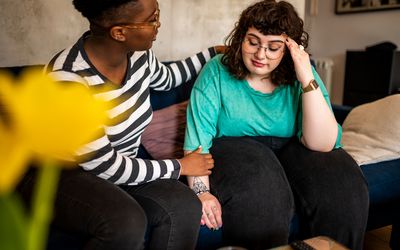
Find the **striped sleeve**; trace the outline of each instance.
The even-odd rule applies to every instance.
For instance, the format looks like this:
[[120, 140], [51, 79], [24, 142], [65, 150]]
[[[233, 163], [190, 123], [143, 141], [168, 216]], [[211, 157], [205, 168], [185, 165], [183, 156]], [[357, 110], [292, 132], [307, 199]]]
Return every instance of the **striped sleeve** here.
[[167, 160], [151, 160], [136, 158], [132, 156], [129, 156], [115, 150], [106, 136], [104, 136], [86, 145], [81, 149], [77, 153], [79, 159], [87, 159], [78, 164], [84, 169], [100, 177], [116, 184], [136, 185], [153, 181], [157, 179], [178, 179], [180, 174], [181, 167], [179, 161], [175, 159]]
[[[148, 94], [147, 87], [144, 82], [151, 74], [144, 72], [140, 73], [141, 77], [135, 77], [135, 72], [131, 72], [132, 76], [127, 78], [131, 79], [122, 87], [118, 89], [105, 92], [96, 95], [107, 100], [115, 101], [115, 106], [108, 113], [112, 123], [102, 127], [102, 133], [98, 138], [87, 144], [76, 152], [76, 158], [77, 164], [85, 170], [90, 172], [99, 177], [116, 184], [136, 185], [153, 181], [159, 179], [179, 179], [181, 167], [179, 161], [175, 159], [159, 160], [149, 160], [136, 158], [137, 153], [140, 143], [141, 134], [151, 119], [152, 115]], [[104, 80], [101, 75], [96, 74], [76, 47], [72, 47], [57, 55], [46, 67], [48, 74], [54, 76], [56, 80], [64, 83], [73, 82], [80, 82], [91, 88], [104, 84]], [[140, 65], [145, 65], [146, 60], [137, 60]]]
[[188, 81], [197, 75], [205, 64], [209, 60], [216, 55], [215, 49], [211, 47], [207, 49], [183, 60], [170, 63], [166, 65], [162, 63], [155, 57], [154, 53], [150, 50], [148, 51], [149, 55], [149, 63], [152, 76], [150, 80], [150, 88], [157, 90], [169, 90], [182, 84], [183, 83]]

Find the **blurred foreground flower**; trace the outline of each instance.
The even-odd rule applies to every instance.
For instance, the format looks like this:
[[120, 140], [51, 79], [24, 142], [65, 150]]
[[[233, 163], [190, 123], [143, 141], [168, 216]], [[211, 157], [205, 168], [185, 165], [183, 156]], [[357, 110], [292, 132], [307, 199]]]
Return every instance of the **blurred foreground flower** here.
[[[74, 152], [86, 143], [95, 139], [103, 124], [106, 124], [108, 104], [104, 101], [94, 98], [94, 94], [84, 85], [75, 83], [63, 84], [58, 83], [48, 76], [43, 75], [41, 71], [36, 70], [24, 73], [22, 78], [18, 81], [5, 74], [0, 74], [0, 222], [0, 249], [44, 249], [47, 233], [47, 228], [51, 215], [51, 209], [58, 179], [59, 171], [56, 164], [60, 160], [73, 161]], [[35, 189], [31, 215], [25, 214], [19, 200], [12, 191], [25, 172], [29, 164], [33, 159], [44, 167], [39, 169], [38, 181]]]

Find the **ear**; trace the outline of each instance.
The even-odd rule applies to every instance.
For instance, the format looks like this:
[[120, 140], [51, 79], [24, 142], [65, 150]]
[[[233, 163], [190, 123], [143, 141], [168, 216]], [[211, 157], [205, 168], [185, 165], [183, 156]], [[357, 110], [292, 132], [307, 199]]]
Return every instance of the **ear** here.
[[115, 40], [120, 42], [124, 42], [126, 39], [126, 29], [120, 26], [114, 26], [110, 29], [109, 33], [111, 37]]

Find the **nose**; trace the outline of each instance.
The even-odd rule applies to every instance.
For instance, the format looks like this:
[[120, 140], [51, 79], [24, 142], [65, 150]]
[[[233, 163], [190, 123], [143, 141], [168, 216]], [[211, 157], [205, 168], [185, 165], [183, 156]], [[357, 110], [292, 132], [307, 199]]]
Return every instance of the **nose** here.
[[255, 55], [257, 59], [265, 59], [266, 57], [266, 53], [267, 53], [265, 48], [261, 47], [259, 47], [256, 52]]
[[160, 27], [161, 26], [161, 22], [159, 20], [156, 26], [155, 27], [156, 32]]

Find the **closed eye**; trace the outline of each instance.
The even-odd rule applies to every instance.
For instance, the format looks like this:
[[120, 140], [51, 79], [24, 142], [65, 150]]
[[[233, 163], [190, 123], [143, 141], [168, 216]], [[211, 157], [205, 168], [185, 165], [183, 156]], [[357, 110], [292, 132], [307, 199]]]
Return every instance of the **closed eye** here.
[[250, 45], [253, 46], [259, 46], [260, 44], [257, 40], [253, 39], [247, 39]]
[[270, 52], [275, 52], [279, 50], [280, 48], [281, 47], [275, 48], [277, 47], [268, 47], [268, 50], [272, 51]]

